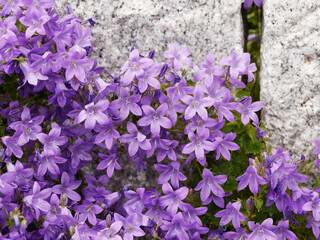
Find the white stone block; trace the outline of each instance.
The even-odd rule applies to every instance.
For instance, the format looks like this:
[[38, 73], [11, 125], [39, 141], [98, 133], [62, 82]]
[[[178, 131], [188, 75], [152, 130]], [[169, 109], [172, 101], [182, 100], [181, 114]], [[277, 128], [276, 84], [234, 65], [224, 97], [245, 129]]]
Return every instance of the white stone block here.
[[261, 99], [267, 112], [265, 122], [267, 127], [273, 134], [271, 143], [275, 146], [280, 145], [292, 153], [296, 157], [300, 157], [301, 154], [311, 154], [313, 147], [312, 140], [319, 139], [320, 127], [320, 0], [314, 0], [302, 1], [300, 0], [264, 0], [264, 20], [261, 53], [261, 61], [262, 67], [260, 76], [261, 90]]
[[94, 43], [96, 47], [92, 56], [99, 60], [100, 65], [104, 66], [112, 73], [117, 73], [116, 66], [118, 69], [127, 58], [133, 42], [136, 42], [136, 46], [142, 55], [147, 56], [150, 50], [156, 49], [156, 60], [161, 61], [164, 51], [168, 49], [169, 43], [176, 42], [190, 49], [192, 53], [192, 58], [196, 64], [201, 61], [205, 61], [207, 54], [212, 51], [216, 53], [216, 59], [219, 60], [224, 56], [228, 55], [232, 48], [239, 52], [243, 52], [243, 27], [241, 13], [241, 0], [225, 1], [227, 0], [201, 0], [197, 1], [193, 0], [141, 0], [127, 1], [121, 0], [117, 1], [111, 0], [93, 0], [78, 1], [56, 0], [58, 11], [65, 14], [65, 5], [69, 3], [75, 14], [83, 19], [87, 19], [93, 17], [98, 14], [100, 18], [94, 20], [98, 23], [93, 28]]

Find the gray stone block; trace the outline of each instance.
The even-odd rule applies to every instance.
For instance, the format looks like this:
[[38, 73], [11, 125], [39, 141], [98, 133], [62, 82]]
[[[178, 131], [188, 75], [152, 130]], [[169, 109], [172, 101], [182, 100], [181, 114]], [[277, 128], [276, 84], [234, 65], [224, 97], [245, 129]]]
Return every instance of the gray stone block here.
[[58, 12], [65, 15], [65, 5], [69, 4], [76, 15], [83, 19], [93, 18], [97, 13], [100, 17], [94, 20], [98, 23], [92, 28], [94, 39], [95, 49], [92, 57], [98, 59], [101, 66], [105, 66], [108, 71], [112, 73], [117, 73], [118, 69], [127, 58], [134, 40], [141, 54], [147, 56], [149, 51], [155, 49], [156, 51], [156, 60], [161, 61], [164, 51], [168, 49], [169, 43], [176, 42], [190, 49], [193, 55], [192, 58], [196, 64], [201, 61], [205, 61], [206, 55], [211, 51], [215, 52], [217, 61], [228, 54], [232, 48], [239, 52], [243, 52], [243, 27], [241, 13], [241, 0], [226, 1], [224, 0], [202, 0], [198, 1], [192, 0], [164, 0], [160, 1], [154, 0], [117, 1], [109, 0], [80, 0], [74, 1], [60, 0], [56, 0]]
[[320, 127], [320, 26], [320, 0], [314, 0], [302, 1], [298, 0], [264, 0], [264, 20], [261, 53], [261, 59], [262, 67], [260, 76], [261, 90], [261, 99], [267, 112], [265, 119], [266, 126], [273, 134], [271, 139], [272, 146], [281, 145], [296, 157], [300, 157], [300, 154], [310, 154], [313, 148], [312, 139], [319, 139]]

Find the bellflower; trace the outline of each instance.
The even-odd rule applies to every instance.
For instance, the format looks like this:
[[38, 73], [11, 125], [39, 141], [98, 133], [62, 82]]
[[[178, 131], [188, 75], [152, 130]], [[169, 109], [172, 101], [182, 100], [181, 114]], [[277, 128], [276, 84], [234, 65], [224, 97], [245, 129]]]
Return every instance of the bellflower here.
[[26, 37], [29, 38], [36, 32], [41, 35], [45, 35], [46, 33], [44, 26], [44, 24], [50, 20], [50, 16], [44, 11], [38, 12], [35, 8], [31, 8], [28, 12], [28, 15], [25, 16], [19, 19], [22, 24], [28, 27], [26, 31]]
[[245, 221], [247, 220], [241, 212], [240, 213], [241, 204], [240, 202], [230, 203], [230, 201], [227, 205], [225, 210], [222, 210], [215, 214], [215, 217], [221, 217], [220, 224], [220, 226], [223, 226], [227, 224], [231, 221], [232, 221], [232, 223], [235, 228], [239, 228], [240, 226], [240, 221]]
[[168, 182], [167, 182], [162, 185], [162, 190], [165, 195], [160, 197], [159, 200], [159, 204], [165, 206], [167, 206], [167, 212], [173, 216], [177, 213], [178, 208], [181, 208], [182, 200], [186, 198], [188, 194], [189, 190], [187, 187], [182, 187], [174, 191]]
[[139, 51], [135, 48], [134, 50], [130, 52], [129, 61], [126, 61], [121, 68], [121, 72], [125, 72], [122, 78], [122, 82], [124, 86], [129, 86], [134, 79], [135, 78], [139, 78], [143, 75], [145, 70], [144, 69], [148, 68], [154, 64], [153, 60], [148, 58], [144, 58], [140, 59]]
[[27, 82], [32, 85], [37, 85], [39, 80], [48, 80], [48, 77], [43, 75], [39, 72], [31, 68], [27, 62], [22, 62], [20, 66], [21, 69], [24, 74], [24, 81], [23, 85]]
[[229, 70], [231, 78], [234, 79], [238, 78], [238, 77], [247, 73], [248, 68], [250, 61], [250, 54], [248, 53], [243, 53], [238, 56], [236, 52], [233, 50], [230, 51], [230, 56], [229, 58], [225, 58], [220, 61], [220, 65], [224, 65], [229, 66]]
[[245, 173], [236, 179], [238, 181], [240, 181], [238, 187], [238, 191], [242, 190], [243, 189], [249, 184], [250, 191], [254, 194], [257, 194], [259, 190], [258, 183], [261, 185], [265, 185], [267, 182], [267, 181], [257, 174], [257, 170], [254, 166], [250, 165], [247, 169]]
[[223, 98], [221, 102], [216, 102], [213, 104], [215, 108], [218, 112], [218, 119], [220, 123], [223, 119], [224, 116], [229, 122], [234, 122], [234, 116], [232, 112], [229, 110], [233, 110], [237, 109], [238, 103], [234, 102], [229, 102], [230, 100], [230, 95], [228, 94], [226, 94], [224, 98]]
[[128, 151], [130, 156], [134, 156], [138, 151], [139, 147], [140, 148], [144, 150], [148, 150], [151, 149], [151, 145], [148, 139], [146, 139], [146, 136], [139, 132], [137, 128], [133, 123], [129, 122], [127, 124], [127, 129], [129, 133], [130, 134], [125, 134], [120, 137], [119, 140], [120, 142], [129, 143]]
[[141, 116], [142, 114], [142, 112], [140, 107], [137, 103], [140, 101], [141, 96], [137, 94], [131, 95], [131, 96], [125, 88], [121, 87], [120, 89], [120, 93], [119, 94], [120, 98], [115, 100], [110, 103], [110, 108], [114, 107], [121, 110], [120, 111], [119, 117], [122, 119], [120, 120], [124, 120], [128, 117], [129, 113], [130, 112], [137, 116]]
[[171, 62], [175, 70], [179, 71], [182, 67], [184, 63], [185, 63], [191, 67], [192, 69], [193, 65], [192, 61], [188, 57], [191, 53], [189, 49], [188, 48], [184, 48], [180, 50], [180, 46], [176, 43], [171, 43], [170, 46], [171, 50], [166, 50], [163, 56], [165, 57], [163, 58], [167, 58], [171, 59]]
[[200, 62], [198, 65], [200, 71], [195, 74], [194, 77], [194, 81], [197, 82], [203, 79], [206, 86], [209, 87], [216, 84], [212, 84], [213, 82], [214, 76], [223, 76], [221, 75], [225, 74], [225, 70], [220, 66], [216, 65], [215, 67], [214, 62], [214, 53], [210, 53], [207, 55], [206, 62]]
[[48, 171], [56, 178], [60, 173], [60, 169], [57, 164], [61, 164], [66, 162], [67, 160], [67, 159], [54, 155], [44, 153], [39, 156], [39, 164], [40, 162], [37, 172], [37, 177], [43, 177], [46, 173]]
[[81, 200], [81, 196], [76, 192], [74, 190], [78, 188], [80, 186], [81, 182], [81, 180], [79, 181], [75, 181], [71, 180], [70, 182], [70, 178], [67, 172], [63, 172], [62, 175], [61, 180], [61, 184], [58, 184], [52, 187], [52, 192], [58, 194], [60, 194], [62, 199], [62, 195], [65, 194], [67, 198], [69, 198], [74, 201], [79, 201]]
[[179, 171], [180, 167], [180, 163], [176, 161], [173, 161], [170, 165], [156, 164], [154, 165], [155, 169], [159, 172], [164, 172], [159, 176], [157, 184], [163, 184], [167, 182], [171, 179], [171, 183], [174, 188], [179, 188], [179, 180], [181, 181], [185, 181], [187, 178]]
[[142, 109], [145, 115], [140, 119], [136, 123], [140, 126], [150, 126], [151, 133], [154, 135], [159, 135], [160, 133], [160, 126], [166, 129], [168, 129], [172, 127], [172, 123], [171, 122], [168, 118], [164, 116], [167, 112], [168, 111], [168, 107], [167, 103], [163, 103], [155, 110], [151, 107], [147, 105], [142, 105]]
[[289, 220], [285, 220], [287, 221], [279, 221], [278, 224], [273, 232], [276, 234], [277, 238], [277, 240], [285, 240], [287, 239], [298, 240], [297, 236], [291, 231], [287, 229], [289, 229]]
[[273, 226], [273, 219], [269, 218], [265, 220], [264, 220], [261, 225], [258, 223], [255, 224], [253, 221], [249, 221], [248, 224], [249, 228], [253, 232], [249, 235], [248, 240], [254, 240], [258, 239], [265, 240], [276, 240], [278, 239], [276, 235], [273, 231], [275, 228], [275, 226]]
[[98, 231], [96, 236], [94, 238], [97, 240], [122, 240], [122, 237], [118, 235], [118, 233], [122, 227], [123, 223], [120, 221], [114, 221], [110, 226], [110, 227], [105, 228], [102, 230]]
[[98, 204], [94, 204], [88, 200], [84, 200], [82, 205], [75, 206], [74, 208], [75, 212], [77, 212], [81, 213], [79, 217], [79, 221], [82, 222], [86, 221], [87, 218], [90, 224], [95, 225], [97, 222], [96, 214], [98, 214], [102, 212], [104, 210]]
[[0, 19], [0, 50], [6, 43], [8, 40], [15, 42], [17, 39], [16, 34], [18, 31], [16, 25], [15, 27], [16, 19], [14, 16], [10, 16], [3, 21], [4, 20]]
[[103, 159], [98, 165], [97, 168], [98, 170], [102, 170], [106, 168], [107, 168], [107, 175], [110, 179], [112, 177], [114, 170], [115, 169], [120, 170], [121, 168], [121, 167], [118, 163], [118, 158], [116, 154], [104, 155], [106, 154], [98, 153], [99, 157]]
[[92, 156], [88, 153], [85, 151], [88, 151], [92, 149], [92, 147], [84, 142], [83, 140], [79, 138], [75, 143], [68, 148], [71, 154], [71, 164], [72, 168], [77, 168], [80, 163], [80, 161], [90, 161], [92, 160]]
[[85, 69], [91, 67], [93, 64], [93, 60], [85, 58], [84, 58], [83, 54], [80, 53], [76, 51], [69, 53], [70, 56], [65, 61], [64, 65], [66, 69], [65, 76], [67, 81], [69, 81], [75, 76], [80, 82], [85, 83], [86, 75]]
[[167, 232], [164, 239], [168, 239], [166, 240], [172, 239], [185, 240], [189, 240], [190, 238], [186, 231], [188, 231], [190, 227], [189, 225], [185, 223], [183, 216], [181, 212], [177, 213], [177, 215], [176, 213], [171, 221], [164, 221], [163, 225], [161, 227], [162, 229], [167, 231]]
[[185, 78], [181, 78], [183, 79], [179, 82], [174, 85], [176, 86], [166, 88], [166, 91], [169, 95], [171, 99], [173, 105], [179, 102], [180, 98], [181, 99], [188, 94], [192, 94], [193, 92], [194, 87], [190, 86], [187, 86], [187, 82], [186, 82]]
[[45, 189], [41, 191], [40, 192], [41, 188], [38, 182], [34, 182], [33, 187], [32, 194], [24, 197], [23, 201], [26, 205], [34, 210], [36, 220], [39, 220], [40, 214], [40, 210], [45, 213], [49, 212], [50, 208], [51, 208], [50, 204], [46, 201], [44, 200], [47, 199], [51, 194], [51, 189], [49, 188]]
[[159, 162], [161, 162], [166, 156], [170, 159], [174, 161], [176, 161], [177, 157], [177, 153], [175, 152], [175, 148], [176, 148], [179, 142], [175, 140], [173, 140], [163, 139], [164, 147], [158, 149], [157, 160]]
[[262, 6], [263, 0], [245, 0], [243, 4], [244, 8], [247, 9], [251, 7], [254, 1], [255, 5], [257, 5], [260, 9]]
[[184, 146], [183, 150], [182, 151], [183, 154], [189, 154], [193, 152], [195, 152], [197, 159], [201, 165], [204, 165], [206, 161], [205, 153], [205, 149], [206, 151], [210, 151], [214, 150], [214, 146], [212, 142], [207, 140], [209, 136], [208, 132], [204, 131], [199, 134], [199, 136], [196, 136], [193, 132], [189, 132], [188, 137], [191, 142]]
[[68, 138], [65, 136], [60, 136], [61, 132], [61, 127], [56, 123], [52, 123], [51, 125], [51, 129], [48, 135], [44, 133], [39, 133], [37, 136], [39, 140], [44, 146], [44, 153], [47, 154], [60, 155], [61, 150], [60, 150], [59, 146], [61, 146], [67, 143], [68, 142]]
[[214, 150], [216, 151], [216, 159], [217, 161], [220, 157], [220, 153], [226, 160], [230, 161], [231, 157], [229, 150], [234, 151], [239, 149], [240, 148], [236, 143], [232, 142], [235, 139], [236, 135], [235, 133], [230, 132], [223, 137], [217, 136], [214, 141], [212, 145]]
[[140, 221], [138, 221], [138, 216], [136, 213], [128, 215], [126, 218], [122, 216], [119, 214], [115, 213], [114, 218], [116, 221], [120, 221], [123, 223], [124, 233], [123, 231], [124, 237], [124, 239], [128, 240], [132, 240], [137, 237], [141, 237], [145, 235], [145, 233], [140, 227]]
[[102, 125], [108, 123], [108, 116], [104, 113], [107, 109], [109, 106], [109, 101], [107, 100], [100, 100], [99, 102], [95, 104], [96, 103], [92, 102], [86, 105], [84, 110], [81, 111], [74, 121], [75, 124], [78, 124], [85, 120], [85, 128], [89, 130], [94, 129], [96, 125], [96, 121], [97, 122]]
[[202, 202], [203, 200], [203, 202], [207, 199], [208, 199], [211, 192], [215, 195], [219, 197], [224, 197], [225, 193], [223, 189], [219, 184], [221, 184], [225, 183], [227, 179], [227, 175], [222, 175], [214, 176], [212, 172], [206, 168], [204, 168], [202, 175], [203, 180], [200, 181], [194, 189], [195, 191], [199, 191], [201, 188], [200, 197]]
[[235, 240], [246, 240], [248, 239], [248, 235], [244, 229], [240, 228], [236, 228], [236, 232], [232, 232], [232, 231], [224, 233], [223, 235], [226, 239]]
[[120, 136], [119, 132], [116, 130], [111, 119], [109, 119], [107, 123], [103, 126], [96, 129], [99, 133], [95, 138], [94, 143], [98, 145], [100, 143], [104, 141], [105, 142], [105, 146], [110, 150], [116, 143], [116, 141]]
[[190, 119], [195, 116], [196, 112], [204, 121], [208, 119], [208, 113], [206, 107], [208, 107], [212, 106], [213, 102], [212, 101], [209, 97], [203, 97], [203, 93], [200, 89], [196, 87], [194, 90], [194, 98], [189, 95], [183, 96], [182, 101], [188, 105], [185, 111], [185, 119]]
[[237, 110], [241, 115], [241, 120], [244, 125], [246, 125], [249, 123], [250, 119], [252, 119], [254, 123], [258, 124], [259, 120], [257, 115], [253, 112], [255, 112], [259, 111], [262, 107], [263, 103], [259, 101], [251, 104], [252, 100], [251, 96], [250, 98], [246, 97], [247, 98], [242, 98], [244, 105], [240, 104], [237, 106]]
[[313, 233], [316, 238], [318, 238], [320, 234], [320, 221], [315, 220], [313, 216], [308, 216], [307, 219], [308, 222], [306, 226], [308, 228], [312, 228]]

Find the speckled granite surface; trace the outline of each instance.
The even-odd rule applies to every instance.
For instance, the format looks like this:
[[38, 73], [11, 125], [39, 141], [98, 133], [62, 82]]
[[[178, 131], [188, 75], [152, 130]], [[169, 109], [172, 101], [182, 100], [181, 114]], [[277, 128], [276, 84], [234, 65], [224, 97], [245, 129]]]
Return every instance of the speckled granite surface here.
[[99, 60], [100, 65], [104, 66], [111, 72], [116, 73], [115, 67], [120, 67], [127, 57], [131, 48], [133, 41], [135, 41], [137, 47], [142, 55], [148, 55], [149, 50], [156, 49], [156, 59], [161, 61], [164, 51], [167, 50], [169, 43], [176, 42], [190, 49], [192, 53], [194, 62], [204, 61], [207, 54], [211, 51], [215, 52], [217, 60], [228, 54], [232, 48], [239, 52], [243, 52], [243, 27], [241, 13], [241, 0], [226, 1], [224, 0], [160, 0], [162, 1], [154, 0], [116, 1], [110, 0], [76, 0], [72, 1], [62, 0], [56, 0], [58, 11], [63, 14], [65, 11], [66, 4], [69, 4], [75, 14], [83, 19], [94, 17], [97, 13], [100, 17], [94, 20], [98, 23], [93, 27], [94, 43], [96, 47], [92, 56]]
[[314, 0], [302, 1], [298, 0], [264, 0], [264, 23], [262, 40], [261, 55], [262, 68], [261, 73], [261, 98], [267, 111], [265, 122], [268, 129], [273, 132], [272, 141], [272, 145], [280, 145], [297, 157], [303, 154], [307, 155], [311, 153], [313, 147], [312, 140], [317, 138], [320, 139], [318, 135], [320, 132], [320, 0]]

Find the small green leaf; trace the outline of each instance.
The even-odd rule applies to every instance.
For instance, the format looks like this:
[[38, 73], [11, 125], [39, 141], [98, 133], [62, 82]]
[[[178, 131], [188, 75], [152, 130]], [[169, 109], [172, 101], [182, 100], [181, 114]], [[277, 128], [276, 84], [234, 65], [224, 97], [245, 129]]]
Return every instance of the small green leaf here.
[[261, 209], [263, 205], [263, 200], [261, 199], [257, 199], [259, 200], [255, 201], [255, 205], [258, 211], [258, 213]]

